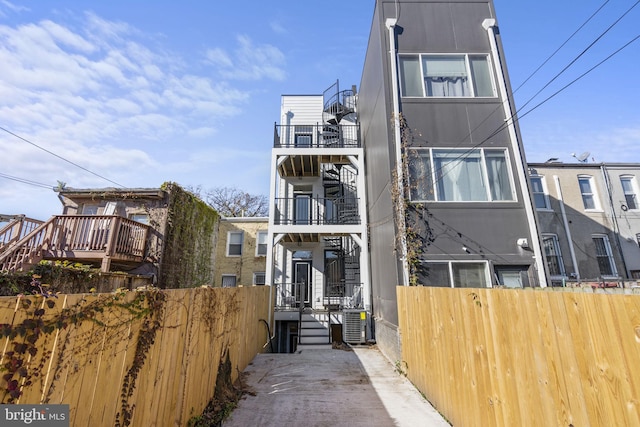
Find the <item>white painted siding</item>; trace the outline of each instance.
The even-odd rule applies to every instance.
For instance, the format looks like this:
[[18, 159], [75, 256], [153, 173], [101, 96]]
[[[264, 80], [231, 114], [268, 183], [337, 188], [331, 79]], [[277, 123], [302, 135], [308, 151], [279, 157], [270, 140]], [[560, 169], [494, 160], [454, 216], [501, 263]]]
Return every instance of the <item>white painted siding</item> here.
[[[281, 112], [281, 119], [280, 123], [283, 125], [312, 125], [322, 123], [323, 97], [320, 95], [287, 95], [282, 97]], [[290, 118], [286, 113], [290, 113]]]

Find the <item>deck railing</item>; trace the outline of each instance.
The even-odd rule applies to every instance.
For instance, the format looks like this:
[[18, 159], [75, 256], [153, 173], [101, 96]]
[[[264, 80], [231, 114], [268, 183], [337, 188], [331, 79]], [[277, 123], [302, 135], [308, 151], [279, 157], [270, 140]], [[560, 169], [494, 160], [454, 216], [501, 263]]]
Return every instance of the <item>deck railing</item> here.
[[[340, 309], [345, 308], [362, 308], [362, 298], [361, 293], [362, 287], [362, 283], [342, 281], [338, 283], [328, 283], [325, 287], [325, 291], [323, 300], [325, 306], [329, 306]], [[309, 301], [310, 299], [304, 295], [305, 287], [298, 283], [276, 283], [273, 285], [276, 289], [276, 297], [275, 310], [296, 310], [302, 307], [305, 300]]]
[[99, 215], [62, 215], [53, 217], [7, 249], [0, 256], [0, 271], [13, 271], [27, 268], [43, 259], [69, 259], [98, 260], [108, 257], [118, 260], [126, 261], [141, 262], [144, 256], [149, 226], [119, 216]]
[[360, 148], [359, 133], [359, 126], [355, 124], [350, 125], [340, 124], [288, 125], [276, 125], [274, 135], [274, 148]]
[[325, 225], [360, 224], [360, 217], [358, 208], [359, 202], [359, 198], [322, 198], [310, 197], [276, 198], [275, 203], [275, 213], [274, 224], [279, 225]]
[[0, 229], [0, 251], [7, 249], [9, 245], [21, 239], [45, 222], [43, 221], [28, 218], [24, 215], [15, 215], [17, 216], [7, 217], [12, 219], [4, 227]]

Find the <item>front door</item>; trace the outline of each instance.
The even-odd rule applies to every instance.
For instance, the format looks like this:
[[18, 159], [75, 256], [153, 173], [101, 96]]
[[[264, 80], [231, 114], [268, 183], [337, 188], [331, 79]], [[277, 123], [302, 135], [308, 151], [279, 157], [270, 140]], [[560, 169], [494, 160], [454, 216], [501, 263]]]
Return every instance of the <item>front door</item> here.
[[294, 269], [294, 282], [297, 291], [296, 296], [296, 302], [303, 302], [304, 306], [310, 306], [312, 288], [311, 285], [311, 261], [306, 260], [304, 261], [294, 261], [293, 267]]

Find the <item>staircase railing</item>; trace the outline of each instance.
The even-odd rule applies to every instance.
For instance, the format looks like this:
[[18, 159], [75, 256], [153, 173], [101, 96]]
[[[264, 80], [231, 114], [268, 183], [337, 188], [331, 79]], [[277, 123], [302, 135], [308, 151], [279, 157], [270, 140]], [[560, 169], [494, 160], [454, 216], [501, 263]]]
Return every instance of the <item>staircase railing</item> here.
[[2, 214], [2, 218], [10, 219], [9, 223], [0, 229], [0, 252], [4, 251], [13, 243], [23, 238], [39, 226], [45, 222], [29, 218], [24, 215], [6, 216]]

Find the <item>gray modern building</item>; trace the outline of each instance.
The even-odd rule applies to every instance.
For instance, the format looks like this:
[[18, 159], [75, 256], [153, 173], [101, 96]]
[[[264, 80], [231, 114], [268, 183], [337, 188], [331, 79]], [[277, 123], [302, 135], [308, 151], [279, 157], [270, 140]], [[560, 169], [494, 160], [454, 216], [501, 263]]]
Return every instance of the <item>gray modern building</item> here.
[[493, 3], [485, 0], [423, 1], [376, 0], [374, 13], [358, 99], [359, 117], [366, 169], [367, 207], [371, 273], [372, 315], [376, 341], [389, 357], [399, 357], [400, 353], [395, 286], [415, 284], [451, 287], [489, 287], [499, 285], [510, 287], [547, 286], [547, 281], [535, 213], [529, 189], [525, 158], [519, 128], [512, 119], [515, 110]]

